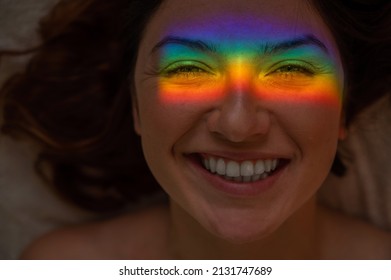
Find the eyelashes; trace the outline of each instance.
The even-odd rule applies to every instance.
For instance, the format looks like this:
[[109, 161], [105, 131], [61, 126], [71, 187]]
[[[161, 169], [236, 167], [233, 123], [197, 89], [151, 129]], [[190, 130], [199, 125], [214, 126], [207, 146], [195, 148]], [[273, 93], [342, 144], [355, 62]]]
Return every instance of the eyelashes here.
[[[264, 69], [262, 69], [258, 75], [258, 80], [265, 80], [272, 84], [276, 85], [280, 83], [283, 84], [300, 82], [304, 80], [308, 81], [320, 74], [325, 73], [325, 69], [314, 64], [303, 60], [282, 60]], [[184, 60], [172, 63], [160, 70], [156, 72], [156, 75], [169, 81], [170, 80], [180, 82], [185, 82], [200, 81], [204, 79], [209, 79], [219, 77], [219, 72], [207, 64], [197, 60]]]
[[298, 87], [307, 85], [314, 78], [319, 74], [322, 73], [321, 69], [311, 64], [301, 60], [289, 60], [275, 63], [270, 69], [262, 78], [264, 80], [270, 85], [274, 87]]
[[323, 68], [308, 62], [301, 60], [283, 60], [285, 61], [278, 62], [274, 64], [270, 67], [270, 69], [266, 75], [264, 76], [277, 75], [287, 76], [290, 75], [300, 75], [310, 77], [317, 75], [315, 74], [320, 74], [325, 72]]
[[183, 75], [192, 74], [190, 73], [197, 74], [209, 73], [211, 74], [213, 70], [210, 66], [205, 63], [195, 60], [186, 60], [184, 61], [179, 61], [172, 63], [166, 67], [159, 71], [161, 75], [166, 76]]
[[279, 68], [268, 74], [266, 76], [276, 75], [285, 76], [283, 77], [290, 75], [300, 75], [311, 76], [315, 75], [315, 72], [311, 69], [310, 68], [301, 66], [302, 65], [288, 64], [290, 65], [286, 65], [282, 66]]

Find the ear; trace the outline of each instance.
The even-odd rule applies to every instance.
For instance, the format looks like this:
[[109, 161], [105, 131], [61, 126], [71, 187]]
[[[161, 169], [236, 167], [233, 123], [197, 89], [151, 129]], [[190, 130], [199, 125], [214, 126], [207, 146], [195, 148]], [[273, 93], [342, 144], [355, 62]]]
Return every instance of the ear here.
[[339, 128], [338, 138], [341, 142], [341, 140], [345, 140], [347, 136], [348, 132], [347, 131], [345, 119], [345, 116], [344, 111], [341, 115], [340, 123]]
[[133, 117], [133, 122], [134, 130], [136, 133], [136, 134], [140, 136], [141, 134], [140, 122], [139, 118], [139, 114], [137, 108], [133, 108], [133, 113], [132, 111]]
[[341, 126], [339, 130], [338, 139], [341, 140], [345, 140], [347, 136], [347, 130], [345, 126]]
[[133, 86], [131, 92], [132, 106], [132, 110], [133, 122], [134, 130], [136, 133], [136, 134], [140, 136], [141, 134], [141, 129], [139, 113], [138, 102], [134, 88]]

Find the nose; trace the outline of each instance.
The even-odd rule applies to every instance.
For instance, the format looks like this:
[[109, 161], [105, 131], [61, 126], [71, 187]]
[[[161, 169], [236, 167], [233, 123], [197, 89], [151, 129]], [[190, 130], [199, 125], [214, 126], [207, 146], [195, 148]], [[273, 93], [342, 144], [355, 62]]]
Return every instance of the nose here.
[[265, 136], [269, 131], [271, 122], [269, 110], [262, 105], [262, 101], [256, 96], [247, 90], [247, 91], [237, 88], [231, 89], [232, 91], [224, 95], [223, 99], [210, 114], [207, 120], [207, 124], [209, 131], [228, 141], [235, 143], [250, 141], [253, 141]]

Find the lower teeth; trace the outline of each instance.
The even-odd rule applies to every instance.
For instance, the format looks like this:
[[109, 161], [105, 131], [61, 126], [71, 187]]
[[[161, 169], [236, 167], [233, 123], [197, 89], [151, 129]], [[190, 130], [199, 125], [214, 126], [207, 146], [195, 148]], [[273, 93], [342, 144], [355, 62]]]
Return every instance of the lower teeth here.
[[269, 174], [268, 173], [264, 173], [260, 175], [247, 176], [231, 177], [227, 176], [223, 176], [219, 175], [220, 176], [227, 180], [231, 181], [240, 182], [253, 182], [267, 178]]

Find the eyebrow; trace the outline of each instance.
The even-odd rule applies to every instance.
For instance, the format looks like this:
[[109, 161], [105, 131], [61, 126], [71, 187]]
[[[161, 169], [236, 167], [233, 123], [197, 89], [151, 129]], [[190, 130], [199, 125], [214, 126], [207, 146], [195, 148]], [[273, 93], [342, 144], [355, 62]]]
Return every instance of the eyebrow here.
[[[285, 52], [290, 50], [309, 45], [310, 46], [314, 46], [320, 49], [324, 52], [328, 54], [329, 52], [325, 44], [313, 35], [311, 34], [307, 34], [299, 37], [274, 43], [266, 43], [261, 45], [260, 48], [261, 53], [271, 55]], [[167, 45], [174, 44], [181, 45], [197, 50], [204, 52], [216, 53], [218, 48], [214, 45], [201, 40], [196, 40], [182, 37], [172, 36], [167, 36], [157, 43], [152, 49], [151, 53], [153, 53]]]
[[313, 35], [309, 34], [310, 35], [306, 35], [296, 38], [276, 43], [266, 43], [263, 47], [263, 53], [268, 54], [275, 54], [283, 52], [304, 46], [311, 45], [319, 48], [323, 51], [328, 54], [329, 52], [327, 48], [324, 43], [323, 43], [317, 38]]
[[181, 37], [171, 36], [167, 36], [160, 41], [153, 47], [152, 52], [152, 53], [165, 46], [171, 44], [177, 44], [186, 46], [193, 49], [198, 50], [205, 52], [210, 52], [215, 53], [217, 49], [216, 47], [201, 40], [195, 40]]

